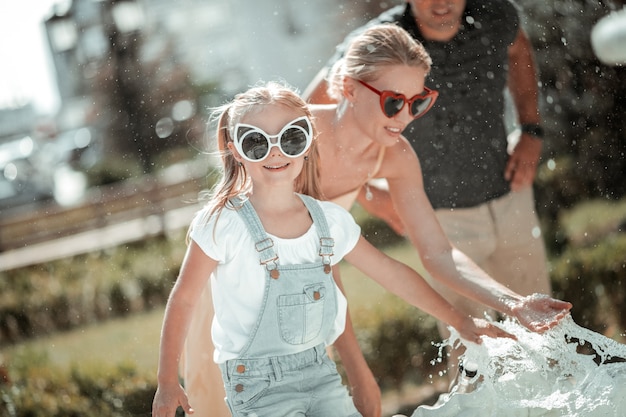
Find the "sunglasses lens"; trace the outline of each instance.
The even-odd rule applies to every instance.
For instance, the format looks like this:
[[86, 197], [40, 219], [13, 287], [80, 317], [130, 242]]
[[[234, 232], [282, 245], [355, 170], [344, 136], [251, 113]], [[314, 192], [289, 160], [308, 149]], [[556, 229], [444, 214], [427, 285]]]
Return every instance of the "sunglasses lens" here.
[[297, 156], [304, 152], [306, 148], [307, 142], [307, 137], [304, 131], [298, 128], [292, 127], [294, 128], [290, 128], [284, 132], [281, 138], [280, 147], [283, 153], [289, 156]]
[[415, 117], [421, 116], [425, 111], [429, 109], [432, 99], [431, 97], [428, 97], [424, 99], [416, 99], [412, 102], [411, 109], [411, 114]]
[[383, 111], [387, 117], [392, 117], [398, 113], [404, 107], [404, 102], [403, 98], [386, 97], [384, 101], [384, 106]]
[[241, 148], [246, 157], [252, 160], [257, 161], [263, 159], [267, 155], [269, 147], [267, 138], [259, 132], [251, 132], [244, 136], [241, 142]]

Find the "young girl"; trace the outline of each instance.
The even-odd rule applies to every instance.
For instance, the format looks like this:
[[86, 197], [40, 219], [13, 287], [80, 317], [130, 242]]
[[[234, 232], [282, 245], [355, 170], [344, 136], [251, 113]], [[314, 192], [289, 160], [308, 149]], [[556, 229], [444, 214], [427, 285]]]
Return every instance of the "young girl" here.
[[233, 416], [360, 416], [325, 349], [344, 331], [347, 302], [332, 276], [342, 257], [394, 293], [459, 330], [465, 339], [480, 343], [480, 335], [511, 336], [486, 322], [461, 315], [432, 289], [415, 271], [380, 252], [360, 236], [360, 229], [348, 212], [335, 204], [314, 199], [320, 196], [317, 145], [310, 114], [305, 102], [290, 89], [270, 82], [267, 86], [253, 88], [235, 97], [233, 102], [219, 109], [218, 136], [224, 171], [208, 205], [196, 215], [190, 228], [190, 243], [177, 280], [167, 305], [162, 332], [157, 391], [153, 403], [153, 417], [173, 416], [179, 404], [190, 415], [194, 410], [178, 380], [178, 367], [188, 327], [201, 293], [210, 277], [215, 313], [211, 329], [215, 349], [214, 359], [220, 366], [226, 392], [226, 401]]

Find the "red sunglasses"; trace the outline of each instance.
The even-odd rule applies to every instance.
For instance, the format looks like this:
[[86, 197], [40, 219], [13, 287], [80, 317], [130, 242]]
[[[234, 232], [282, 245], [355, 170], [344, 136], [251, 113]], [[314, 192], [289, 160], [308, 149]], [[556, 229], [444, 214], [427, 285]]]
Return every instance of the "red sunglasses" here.
[[409, 111], [412, 117], [416, 119], [424, 115], [434, 104], [438, 96], [438, 92], [425, 87], [423, 92], [408, 99], [405, 95], [396, 93], [388, 90], [380, 91], [362, 80], [357, 80], [363, 85], [380, 96], [380, 106], [382, 111], [388, 118], [392, 118], [402, 110], [405, 104], [409, 104]]

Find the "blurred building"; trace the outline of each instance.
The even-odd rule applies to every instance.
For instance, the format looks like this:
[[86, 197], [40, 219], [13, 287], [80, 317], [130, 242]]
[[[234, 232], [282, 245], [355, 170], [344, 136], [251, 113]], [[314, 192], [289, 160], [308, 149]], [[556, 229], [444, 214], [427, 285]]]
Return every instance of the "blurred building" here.
[[[70, 0], [57, 2], [44, 22], [52, 56], [61, 103], [61, 108], [57, 117], [58, 128], [62, 130], [74, 128], [87, 124], [90, 118], [89, 113], [93, 104], [94, 84], [97, 74], [105, 68], [115, 64], [111, 59], [114, 53], [113, 48], [126, 48], [121, 43], [117, 43], [115, 37], [119, 33], [139, 31], [144, 23], [140, 4], [134, 1], [112, 2], [114, 1]], [[135, 24], [132, 26], [126, 22], [134, 19]], [[129, 11], [128, 4], [135, 10], [134, 14]], [[123, 13], [115, 12], [120, 8]]]
[[32, 131], [35, 125], [35, 121], [37, 116], [32, 104], [33, 103], [16, 103], [16, 105], [3, 107], [0, 107], [0, 143], [4, 142], [7, 139], [17, 135], [28, 134]]
[[[100, 0], [59, 1], [45, 23], [50, 43], [62, 105], [60, 124], [75, 125], [88, 107], [90, 90], [89, 85], [90, 79], [107, 64], [116, 65], [110, 60], [111, 48], [129, 48], [120, 41], [137, 33], [142, 33], [137, 59], [146, 60], [161, 59], [161, 65], [186, 65], [195, 84], [214, 84], [225, 94], [233, 94], [260, 80], [281, 79], [302, 90], [332, 53], [336, 44], [353, 26], [361, 23], [365, 17], [358, 6], [346, 7], [347, 1], [327, 0], [292, 1], [288, 0], [259, 0], [252, 2], [244, 0]], [[120, 35], [117, 43], [111, 39], [114, 34]], [[172, 51], [164, 58], [163, 51]]]
[[[283, 80], [302, 91], [334, 51], [335, 45], [355, 26], [365, 19], [364, 6], [351, 0], [257, 0], [253, 2], [241, 0], [65, 0], [57, 3], [45, 21], [61, 102], [56, 122], [60, 132], [89, 126], [105, 145], [100, 147], [111, 154], [137, 157], [145, 174], [153, 170], [155, 154], [182, 141], [195, 141], [204, 130], [204, 110], [220, 104], [259, 81]], [[177, 120], [176, 112], [183, 104], [187, 109], [191, 103], [194, 107], [184, 120]]]
[[303, 1], [281, 0], [259, 0], [255, 1], [239, 0], [222, 1], [218, 0], [153, 0], [144, 3], [148, 23], [146, 29], [150, 33], [146, 40], [150, 43], [164, 42], [158, 38], [174, 39], [176, 47], [177, 58], [188, 65], [194, 78], [199, 82], [217, 82], [225, 92], [237, 92], [260, 80], [283, 79], [302, 90], [330, 56], [339, 40], [350, 30], [350, 22], [363, 15], [358, 11], [341, 6], [346, 2], [334, 0], [315, 0]]

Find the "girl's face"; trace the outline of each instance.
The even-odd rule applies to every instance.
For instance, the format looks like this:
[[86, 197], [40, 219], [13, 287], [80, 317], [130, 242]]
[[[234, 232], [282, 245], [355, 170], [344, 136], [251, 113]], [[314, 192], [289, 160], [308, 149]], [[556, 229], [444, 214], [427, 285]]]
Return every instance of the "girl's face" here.
[[[264, 106], [260, 111], [249, 113], [241, 119], [233, 135], [239, 135], [239, 137], [233, 137], [233, 141], [243, 138], [250, 143], [240, 142], [249, 153], [247, 158], [242, 157], [243, 148], [239, 145], [239, 152], [232, 142], [228, 145], [236, 160], [244, 165], [248, 174], [251, 178], [255, 187], [259, 187], [264, 185], [275, 186], [282, 184], [293, 187], [293, 183], [303, 168], [304, 158], [309, 152], [308, 146], [304, 152], [300, 145], [299, 140], [304, 138], [311, 128], [307, 120], [301, 119], [305, 115], [297, 110], [278, 104]], [[285, 152], [293, 152], [297, 157], [285, 155], [279, 146], [270, 146], [267, 152], [266, 136], [268, 136], [272, 144], [280, 143]], [[255, 153], [250, 147], [254, 140], [262, 142], [262, 149]], [[289, 142], [293, 138], [296, 142]], [[254, 132], [251, 138], [250, 131]]]
[[[424, 93], [425, 70], [421, 68], [403, 65], [392, 65], [381, 69], [379, 78], [363, 84], [357, 80], [351, 79], [351, 89], [353, 93], [350, 99], [353, 105], [355, 114], [359, 124], [370, 137], [384, 146], [391, 146], [396, 143], [402, 132], [413, 119], [412, 108], [409, 102], [413, 97]], [[404, 104], [400, 111], [391, 117], [385, 114], [381, 100], [381, 95], [385, 92], [391, 92], [397, 95], [403, 95], [406, 100], [402, 104], [402, 97], [398, 105]], [[376, 89], [379, 93], [372, 91]]]

